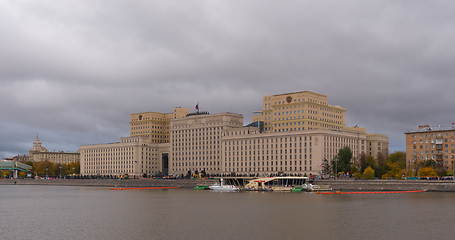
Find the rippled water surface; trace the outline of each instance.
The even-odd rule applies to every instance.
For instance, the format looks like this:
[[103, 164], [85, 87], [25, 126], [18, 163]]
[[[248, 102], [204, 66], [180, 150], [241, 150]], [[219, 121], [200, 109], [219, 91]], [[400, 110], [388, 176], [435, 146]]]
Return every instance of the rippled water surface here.
[[50, 186], [0, 186], [0, 239], [73, 239], [77, 240], [98, 239], [199, 239], [203, 240], [232, 239], [423, 239], [453, 239], [455, 235], [455, 193], [419, 193], [367, 195], [320, 195], [309, 193], [261, 193], [257, 192], [219, 193], [204, 191], [178, 190], [146, 190], [112, 191], [106, 188]]

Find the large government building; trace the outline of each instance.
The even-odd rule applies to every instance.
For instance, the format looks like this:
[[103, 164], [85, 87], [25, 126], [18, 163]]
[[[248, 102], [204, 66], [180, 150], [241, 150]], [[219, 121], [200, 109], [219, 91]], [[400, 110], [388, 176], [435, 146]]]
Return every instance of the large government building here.
[[117, 143], [81, 146], [81, 174], [86, 175], [121, 175], [125, 174], [138, 176], [164, 174], [180, 175], [198, 171], [210, 174], [250, 174], [269, 175], [273, 174], [320, 175], [323, 159], [332, 160], [340, 149], [347, 146], [351, 148], [355, 161], [362, 153], [375, 157], [388, 155], [388, 138], [380, 134], [370, 134], [363, 128], [345, 126], [345, 109], [339, 106], [329, 105], [327, 96], [309, 91], [264, 96], [262, 111], [253, 117], [253, 122], [244, 127], [243, 115], [234, 113], [223, 113], [211, 114], [204, 112], [189, 113], [186, 108], [175, 108], [172, 113], [158, 113], [154, 112], [136, 113], [130, 115], [130, 137], [123, 138]]
[[442, 165], [448, 170], [454, 170], [455, 152], [455, 128], [432, 128], [428, 125], [422, 125], [416, 130], [410, 131], [405, 133], [406, 137], [406, 160], [408, 172], [416, 173], [416, 169], [419, 163], [429, 160], [433, 160]]
[[81, 175], [106, 176], [121, 176], [125, 175], [136, 176], [168, 174], [169, 154], [170, 123], [172, 119], [184, 118], [188, 113], [188, 109], [179, 107], [174, 109], [172, 113], [146, 112], [130, 114], [130, 136], [121, 138], [119, 142], [112, 143], [87, 145], [81, 146], [79, 151], [81, 155]]

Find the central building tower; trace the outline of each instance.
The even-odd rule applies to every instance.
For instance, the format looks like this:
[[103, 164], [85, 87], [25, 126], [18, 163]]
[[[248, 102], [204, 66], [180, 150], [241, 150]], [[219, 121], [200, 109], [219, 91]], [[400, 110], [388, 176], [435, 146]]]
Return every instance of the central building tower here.
[[301, 91], [299, 92], [287, 93], [268, 96], [263, 97], [263, 105], [259, 115], [254, 116], [253, 121], [257, 122], [261, 121], [264, 122], [264, 130], [267, 132], [283, 132], [307, 130], [319, 129], [342, 130], [345, 126], [345, 115], [346, 109], [342, 107], [334, 105], [329, 105], [327, 96], [325, 95], [310, 91]]
[[240, 114], [230, 113], [224, 113], [210, 114], [206, 112], [189, 113], [186, 117], [171, 120], [170, 142], [169, 173], [174, 175], [187, 174], [189, 170], [193, 173], [197, 171], [200, 172], [204, 171], [209, 174], [218, 174], [222, 173], [222, 149], [221, 140], [226, 129], [231, 128], [237, 128], [242, 127], [244, 117]]

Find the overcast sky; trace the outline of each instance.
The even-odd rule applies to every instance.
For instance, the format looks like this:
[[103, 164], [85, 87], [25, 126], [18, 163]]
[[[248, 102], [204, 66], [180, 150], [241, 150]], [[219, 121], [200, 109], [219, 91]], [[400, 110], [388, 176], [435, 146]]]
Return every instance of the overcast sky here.
[[129, 113], [145, 111], [169, 112], [174, 106], [193, 107], [198, 101], [202, 111], [243, 113], [248, 121], [252, 112], [260, 109], [262, 96], [293, 91], [310, 90], [328, 95], [330, 103], [348, 108], [347, 119], [350, 125], [357, 123], [371, 132], [383, 133], [390, 137], [390, 151], [404, 150], [404, 132], [422, 123], [448, 125], [454, 121], [455, 99], [453, 95], [455, 88], [455, 1], [345, 0], [251, 1], [245, 0], [163, 1], [92, 1], [35, 1], [0, 1], [0, 158], [25, 153], [32, 147], [33, 139], [37, 133], [49, 150], [75, 151], [83, 144], [112, 142], [128, 134]]

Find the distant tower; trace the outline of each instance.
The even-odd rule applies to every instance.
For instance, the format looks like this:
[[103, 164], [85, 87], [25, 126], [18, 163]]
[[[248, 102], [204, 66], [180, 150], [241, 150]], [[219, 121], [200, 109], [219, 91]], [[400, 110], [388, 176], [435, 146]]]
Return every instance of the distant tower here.
[[33, 146], [31, 150], [29, 151], [32, 152], [48, 152], [48, 150], [43, 146], [42, 145], [41, 139], [40, 141], [38, 134], [33, 142]]

